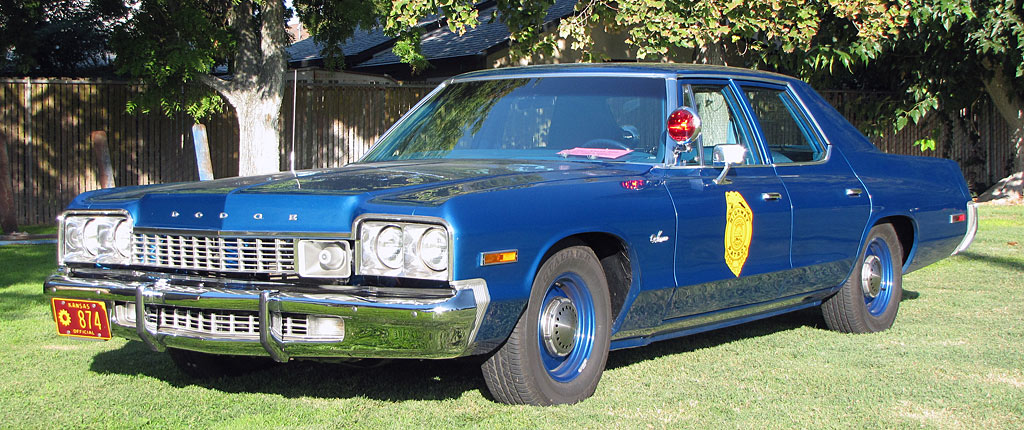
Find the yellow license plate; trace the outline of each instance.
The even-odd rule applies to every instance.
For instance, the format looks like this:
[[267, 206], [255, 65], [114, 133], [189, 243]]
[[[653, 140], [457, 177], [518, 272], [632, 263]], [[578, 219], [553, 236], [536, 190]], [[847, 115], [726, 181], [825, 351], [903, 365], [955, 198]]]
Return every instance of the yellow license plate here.
[[105, 302], [88, 300], [52, 298], [51, 303], [58, 334], [62, 336], [107, 340], [111, 339], [110, 324], [110, 319], [108, 315]]

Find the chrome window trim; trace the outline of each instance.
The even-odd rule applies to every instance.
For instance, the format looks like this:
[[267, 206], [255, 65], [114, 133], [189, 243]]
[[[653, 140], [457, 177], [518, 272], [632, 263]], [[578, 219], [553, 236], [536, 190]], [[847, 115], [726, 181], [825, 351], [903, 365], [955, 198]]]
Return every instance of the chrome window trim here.
[[450, 78], [440, 84], [422, 98], [407, 111], [378, 138], [355, 163], [371, 163], [365, 160], [375, 149], [378, 145], [390, 136], [397, 127], [408, 119], [409, 115], [417, 110], [429, 100], [454, 81]]
[[516, 74], [507, 74], [480, 76], [472, 76], [457, 78], [453, 78], [448, 82], [456, 83], [497, 80], [569, 77], [577, 78], [585, 77], [622, 78], [670, 79], [675, 78], [676, 72], [640, 72], [616, 70], [597, 71], [596, 70], [582, 72], [540, 72]]
[[[742, 91], [742, 81], [746, 81], [758, 83], [765, 83], [777, 85], [784, 87], [783, 92], [790, 96], [796, 103], [798, 108], [800, 108], [802, 116], [806, 119], [813, 129], [820, 141], [825, 147], [825, 156], [820, 160], [805, 162], [779, 163], [775, 163], [773, 158], [771, 166], [775, 167], [794, 166], [807, 166], [824, 164], [830, 161], [833, 146], [814, 116], [809, 114], [808, 108], [804, 102], [794, 90], [789, 82], [781, 81], [774, 81], [770, 79], [741, 79], [736, 80], [736, 84]], [[744, 102], [749, 104], [749, 100]]]
[[352, 226], [353, 242], [353, 257], [355, 261], [353, 262], [354, 276], [363, 276], [361, 272], [362, 250], [362, 245], [358, 235], [360, 225], [365, 222], [370, 221], [421, 224], [440, 226], [444, 228], [448, 236], [449, 247], [448, 250], [448, 258], [447, 277], [446, 281], [450, 282], [454, 281], [453, 275], [454, 271], [454, 239], [455, 233], [453, 228], [445, 219], [437, 217], [417, 215], [396, 215], [367, 213], [357, 216], [354, 221]]
[[684, 70], [678, 73], [678, 79], [710, 79], [727, 80], [735, 82], [746, 81], [772, 84], [782, 86], [789, 87], [789, 81], [781, 78], [773, 78], [761, 76], [732, 74], [728, 73], [720, 73], [711, 74], [703, 72], [688, 73]]
[[[692, 84], [679, 82], [684, 78], [719, 80], [723, 82], [723, 87], [729, 88], [733, 96], [739, 99], [742, 94], [736, 94], [743, 91], [732, 78], [724, 78], [716, 75], [700, 76], [681, 75], [675, 79], [676, 83], [676, 91], [672, 95], [677, 96], [685, 89], [691, 98], [693, 97]], [[712, 163], [706, 165], [703, 154], [700, 154], [701, 163], [697, 165], [674, 165], [669, 159], [661, 165], [655, 166], [655, 168], [665, 168], [673, 170], [680, 169], [697, 169], [704, 168], [717, 169], [725, 166], [716, 166]], [[752, 132], [756, 128], [754, 124], [750, 122], [750, 118], [744, 108], [741, 114], [749, 132]], [[731, 168], [767, 167], [774, 167], [775, 164], [762, 163], [756, 164], [733, 165]], [[676, 108], [683, 106], [681, 100], [677, 99]], [[754, 146], [760, 150], [762, 145], [756, 142]], [[737, 102], [746, 106], [745, 100], [737, 100]], [[764, 154], [760, 154], [761, 158], [765, 158]], [[692, 99], [688, 102], [694, 103]]]

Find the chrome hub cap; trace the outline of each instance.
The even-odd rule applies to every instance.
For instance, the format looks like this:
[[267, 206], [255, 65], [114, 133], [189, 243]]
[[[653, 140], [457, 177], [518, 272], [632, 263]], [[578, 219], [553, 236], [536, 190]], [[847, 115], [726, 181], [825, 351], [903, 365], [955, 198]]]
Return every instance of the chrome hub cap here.
[[571, 300], [565, 297], [555, 297], [548, 302], [543, 311], [540, 322], [540, 329], [545, 347], [550, 354], [559, 357], [565, 357], [571, 352], [575, 344], [578, 321], [577, 311]]
[[865, 297], [874, 298], [878, 296], [881, 290], [882, 276], [882, 261], [878, 256], [872, 255], [866, 255], [861, 271], [861, 284]]

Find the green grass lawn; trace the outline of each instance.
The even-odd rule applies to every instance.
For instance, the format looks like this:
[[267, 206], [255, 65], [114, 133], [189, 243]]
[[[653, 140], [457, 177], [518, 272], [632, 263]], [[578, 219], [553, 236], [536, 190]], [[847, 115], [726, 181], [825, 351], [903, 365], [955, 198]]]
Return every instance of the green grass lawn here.
[[[55, 234], [57, 233], [57, 225], [32, 225], [30, 226], [19, 226], [17, 232], [23, 233], [27, 233], [32, 235]], [[14, 232], [6, 232], [0, 229], [0, 234], [9, 234]]]
[[476, 363], [468, 361], [407, 361], [359, 371], [334, 364], [298, 362], [241, 376], [193, 382], [177, 372], [167, 355], [148, 352], [140, 343], [121, 340], [93, 342], [59, 338], [40, 285], [54, 266], [54, 246], [0, 246], [0, 428], [157, 427], [238, 428], [267, 427], [349, 428], [360, 427], [486, 427], [681, 428], [1024, 428], [1024, 208], [983, 207], [980, 234], [969, 251], [904, 277], [905, 296], [894, 329], [873, 335], [846, 335], [826, 330], [818, 312], [811, 310], [611, 354], [607, 370], [594, 397], [576, 405], [547, 408], [500, 405], [488, 400]]

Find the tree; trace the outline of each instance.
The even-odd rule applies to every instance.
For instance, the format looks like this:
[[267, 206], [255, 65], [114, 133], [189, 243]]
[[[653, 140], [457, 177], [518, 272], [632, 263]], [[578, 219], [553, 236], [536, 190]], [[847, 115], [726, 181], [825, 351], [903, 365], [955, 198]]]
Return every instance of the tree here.
[[[198, 119], [225, 109], [224, 100], [234, 108], [238, 117], [240, 141], [239, 174], [244, 175], [278, 171], [281, 131], [280, 110], [284, 92], [284, 77], [288, 39], [285, 30], [286, 10], [281, 0], [224, 0], [217, 2], [197, 0], [140, 0], [136, 11], [116, 32], [113, 45], [117, 54], [119, 71], [141, 79], [148, 85], [146, 95], [130, 108], [159, 109], [167, 113], [183, 111]], [[427, 63], [419, 52], [420, 21], [436, 13], [442, 16], [451, 30], [462, 33], [478, 21], [478, 11], [471, 0], [409, 0], [397, 2], [378, 0], [294, 0], [295, 10], [312, 35], [324, 45], [328, 64], [339, 68], [343, 60], [340, 44], [357, 29], [381, 25], [387, 33], [399, 38], [392, 50], [415, 69], [422, 69]], [[551, 1], [499, 0], [499, 9], [509, 12], [501, 17], [512, 28], [513, 40], [536, 41], [543, 13]], [[211, 74], [219, 66], [226, 66], [229, 74], [219, 77]]]
[[871, 0], [810, 2], [715, 0], [648, 0], [625, 2], [606, 0], [581, 0], [577, 15], [562, 22], [558, 35], [549, 36], [545, 42], [551, 46], [557, 36], [570, 39], [572, 47], [584, 51], [594, 60], [601, 54], [593, 53], [592, 32], [599, 28], [624, 33], [640, 58], [666, 58], [703, 63], [736, 65], [771, 70], [796, 75], [820, 86], [835, 88], [839, 86], [896, 92], [903, 95], [880, 106], [879, 112], [896, 130], [936, 109], [948, 117], [988, 96], [1015, 131], [1016, 181], [1004, 181], [1016, 190], [1002, 189], [996, 193], [1020, 195], [1024, 157], [1024, 14], [1021, 0]]
[[99, 66], [108, 50], [109, 24], [122, 17], [126, 11], [120, 0], [62, 0], [44, 1], [0, 0], [0, 73], [23, 75], [58, 76], [90, 66]]
[[1012, 143], [1016, 150], [1012, 174], [986, 195], [1022, 199], [1021, 181], [1024, 168], [1024, 11], [1021, 0], [924, 0], [916, 6], [906, 27], [883, 54], [880, 60], [866, 66], [862, 72], [876, 78], [885, 85], [906, 95], [895, 113], [896, 127], [901, 127], [911, 120], [916, 121], [929, 111], [939, 110], [948, 116], [969, 108], [986, 97], [991, 100], [999, 113], [1015, 131]]
[[557, 37], [569, 38], [573, 48], [583, 50], [588, 58], [594, 60], [592, 32], [596, 29], [606, 29], [627, 34], [627, 43], [635, 46], [639, 59], [655, 59], [668, 58], [678, 61], [775, 69], [782, 69], [806, 77], [875, 58], [882, 50], [882, 43], [900, 31], [907, 21], [909, 10], [882, 0], [830, 1], [826, 2], [795, 2], [776, 0], [749, 2], [738, 0], [649, 0], [626, 2], [607, 0], [582, 0], [577, 7], [578, 14], [561, 22], [558, 34], [548, 36], [545, 42], [549, 44]]

